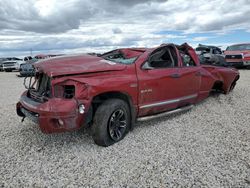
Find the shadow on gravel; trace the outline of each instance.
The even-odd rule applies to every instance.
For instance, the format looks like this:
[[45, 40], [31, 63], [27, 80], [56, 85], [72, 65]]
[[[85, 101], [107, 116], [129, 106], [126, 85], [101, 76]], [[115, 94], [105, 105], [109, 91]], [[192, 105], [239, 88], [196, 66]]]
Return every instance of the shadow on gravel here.
[[[38, 126], [30, 121], [25, 121], [27, 122], [23, 122], [20, 126], [25, 126], [19, 130], [19, 136], [20, 136], [23, 143], [32, 147], [37, 148], [36, 151], [40, 152], [43, 150], [50, 150], [51, 148], [55, 148], [60, 150], [64, 147], [68, 148], [69, 149], [72, 147], [79, 146], [84, 147], [94, 145], [94, 143], [92, 139], [91, 134], [90, 128], [81, 128], [81, 129], [69, 132], [59, 133], [46, 134], [42, 133]], [[22, 125], [25, 124], [27, 125]]]
[[[41, 148], [49, 148], [56, 147], [58, 150], [62, 147], [73, 147], [77, 145], [81, 145], [81, 147], [91, 147], [95, 146], [94, 142], [91, 135], [91, 130], [89, 127], [80, 129], [75, 131], [60, 133], [45, 134], [41, 132], [41, 131], [37, 125], [26, 119], [23, 123], [19, 124], [23, 127], [19, 129], [23, 142], [27, 142], [27, 145], [31, 145], [31, 141], [34, 147]], [[166, 125], [177, 118], [181, 118], [181, 116], [191, 112], [197, 107], [206, 103], [209, 98], [214, 98], [217, 100], [219, 96], [224, 94], [216, 92], [211, 92], [210, 97], [202, 101], [197, 104], [191, 109], [187, 111], [181, 112], [174, 114], [167, 115], [163, 117], [158, 118], [141, 122], [136, 122], [134, 128], [135, 129], [140, 129], [146, 127], [158, 126], [156, 124], [166, 123]], [[43, 149], [39, 149], [40, 152]], [[220, 100], [217, 101], [220, 102]]]

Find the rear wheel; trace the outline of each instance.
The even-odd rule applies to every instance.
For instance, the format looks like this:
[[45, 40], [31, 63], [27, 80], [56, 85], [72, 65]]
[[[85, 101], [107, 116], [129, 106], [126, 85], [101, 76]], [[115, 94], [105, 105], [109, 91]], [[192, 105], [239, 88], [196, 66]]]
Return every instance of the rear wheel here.
[[130, 112], [128, 104], [124, 101], [119, 99], [110, 99], [105, 101], [100, 105], [96, 111], [92, 127], [92, 136], [96, 144], [102, 146], [108, 146], [113, 144], [123, 139], [129, 130], [130, 125], [131, 121]]

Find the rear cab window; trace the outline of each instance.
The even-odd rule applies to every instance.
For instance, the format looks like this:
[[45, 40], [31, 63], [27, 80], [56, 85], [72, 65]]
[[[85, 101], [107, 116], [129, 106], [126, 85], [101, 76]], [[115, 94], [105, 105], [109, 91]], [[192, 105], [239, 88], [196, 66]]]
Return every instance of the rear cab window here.
[[182, 59], [182, 63], [183, 67], [193, 67], [197, 66], [195, 62], [189, 54], [188, 52], [180, 51], [179, 50], [181, 58]]
[[194, 49], [189, 46], [189, 45], [185, 43], [179, 46], [176, 46], [179, 52], [181, 60], [182, 66], [183, 67], [197, 67], [195, 66], [199, 65], [199, 61], [196, 51], [194, 51]]
[[101, 55], [100, 57], [104, 58], [103, 59], [118, 63], [125, 64], [133, 64], [139, 56], [145, 52], [145, 49], [118, 49], [120, 50], [115, 50]]

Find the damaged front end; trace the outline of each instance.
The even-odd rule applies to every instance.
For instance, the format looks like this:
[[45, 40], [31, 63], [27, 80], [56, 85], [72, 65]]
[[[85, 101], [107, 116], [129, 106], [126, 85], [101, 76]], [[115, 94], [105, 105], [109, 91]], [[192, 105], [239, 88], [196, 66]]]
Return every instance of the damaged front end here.
[[60, 132], [77, 129], [81, 127], [84, 123], [84, 120], [86, 116], [86, 110], [89, 108], [90, 104], [87, 98], [88, 93], [86, 85], [77, 81], [59, 78], [58, 79], [51, 77], [44, 73], [36, 73], [35, 76], [24, 79], [24, 85], [27, 90], [23, 93], [20, 99], [16, 106], [17, 114], [25, 119], [26, 117], [36, 123], [38, 123], [42, 131], [46, 133]]
[[43, 103], [44, 102], [48, 101], [48, 99], [52, 97], [51, 86], [51, 78], [45, 74], [37, 74], [33, 77], [25, 77], [24, 81], [24, 85], [27, 90], [27, 96], [35, 101]]

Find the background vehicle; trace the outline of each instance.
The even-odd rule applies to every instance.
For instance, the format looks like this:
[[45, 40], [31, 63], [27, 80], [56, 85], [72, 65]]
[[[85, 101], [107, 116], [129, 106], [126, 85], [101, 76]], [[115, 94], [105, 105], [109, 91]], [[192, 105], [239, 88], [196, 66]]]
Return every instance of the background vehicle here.
[[0, 58], [0, 71], [3, 71], [3, 67], [2, 63], [8, 59], [5, 58]]
[[250, 43], [246, 43], [244, 44], [237, 44], [230, 46], [228, 46], [224, 52], [225, 56], [226, 62], [232, 66], [237, 67], [250, 67]]
[[90, 125], [95, 143], [102, 146], [108, 146], [123, 139], [127, 132], [133, 127], [135, 120], [142, 121], [147, 120], [168, 114], [188, 110], [196, 103], [208, 97], [211, 91], [218, 91], [227, 94], [234, 88], [239, 77], [239, 73], [236, 69], [206, 65], [200, 65], [199, 60], [193, 48], [186, 44], [180, 46], [172, 44], [164, 44], [159, 47], [151, 49], [141, 48], [134, 48], [118, 49], [104, 54], [99, 57], [87, 55], [65, 56], [42, 61], [34, 64], [37, 71], [35, 77], [30, 79], [26, 85], [27, 90], [23, 93], [17, 105], [17, 114], [23, 118], [27, 117], [39, 124], [42, 131], [46, 133], [60, 132], [78, 129], [83, 126]]
[[34, 58], [30, 57], [26, 57], [24, 58], [25, 62], [20, 65], [20, 75], [17, 75], [21, 77], [30, 76], [34, 76], [35, 71], [34, 70], [33, 63], [38, 62], [36, 61], [40, 60], [35, 57]]
[[3, 58], [1, 62], [1, 70], [3, 71], [10, 72], [14, 70], [19, 70], [20, 68], [20, 66], [23, 62], [23, 60], [18, 58], [12, 57], [8, 58]]
[[60, 55], [47, 55], [39, 54], [41, 55], [37, 55], [32, 58], [31, 56], [28, 56], [24, 58], [24, 60], [25, 62], [20, 65], [20, 75], [17, 76], [24, 77], [34, 76], [34, 74], [35, 72], [33, 64], [40, 60], [54, 57], [55, 57]]
[[228, 66], [230, 65], [226, 63], [224, 56], [222, 53], [222, 51], [219, 47], [213, 46], [211, 46], [199, 44], [197, 48], [195, 50], [200, 60], [201, 65], [202, 64], [206, 64], [218, 66]]

